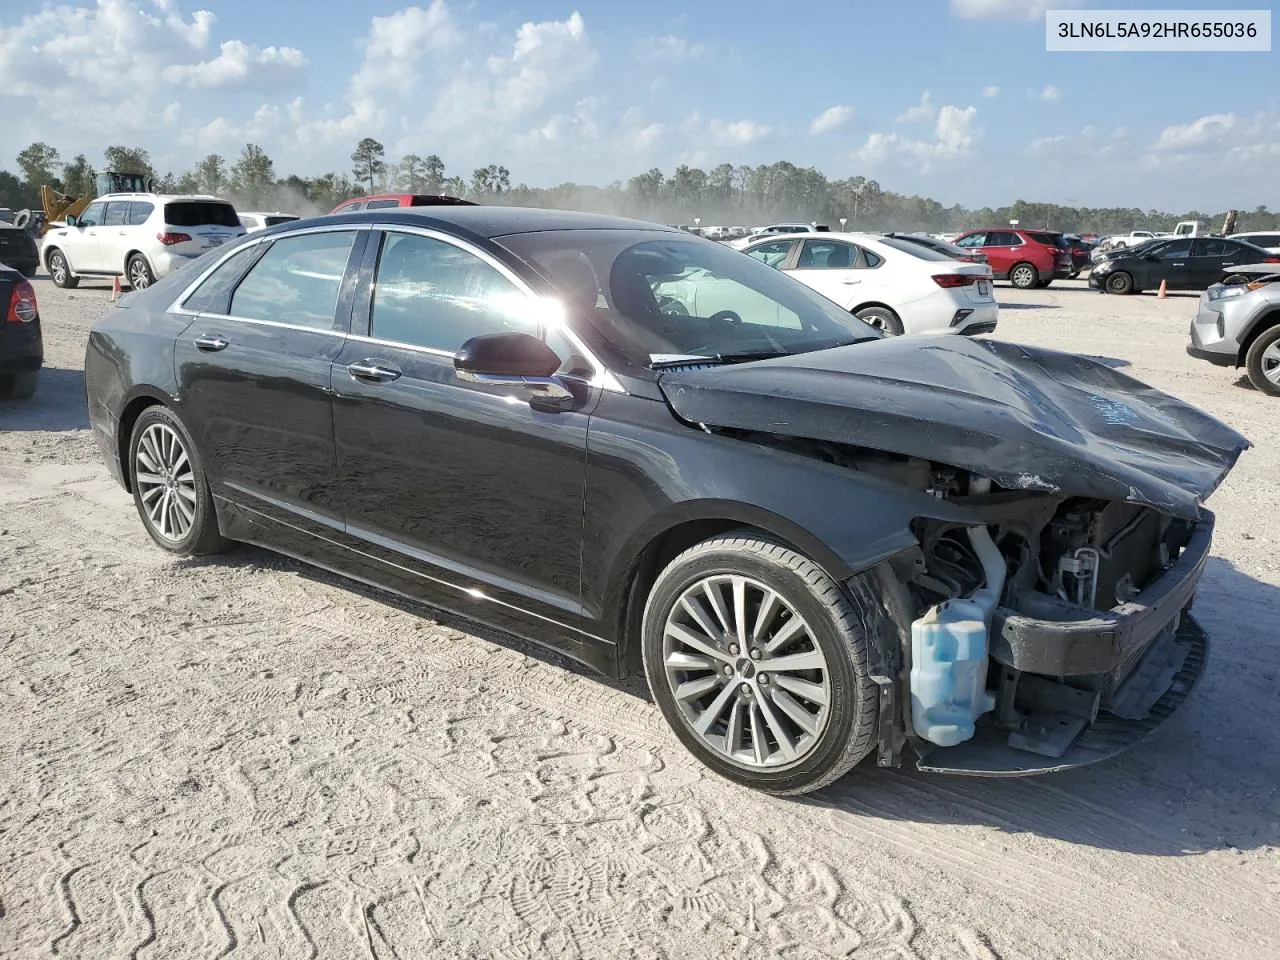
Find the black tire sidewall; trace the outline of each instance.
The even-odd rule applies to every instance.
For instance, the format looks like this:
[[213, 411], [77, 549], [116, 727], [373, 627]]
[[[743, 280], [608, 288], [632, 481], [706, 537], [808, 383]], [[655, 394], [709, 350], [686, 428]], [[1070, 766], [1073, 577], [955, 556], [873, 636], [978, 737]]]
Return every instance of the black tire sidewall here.
[[864, 307], [854, 313], [854, 317], [866, 321], [868, 317], [879, 317], [884, 323], [883, 333], [890, 336], [900, 336], [905, 332], [900, 319], [890, 310], [885, 307]]
[[1260, 392], [1273, 397], [1280, 396], [1280, 387], [1266, 378], [1262, 368], [1262, 355], [1269, 346], [1280, 341], [1280, 326], [1275, 326], [1263, 331], [1251, 345], [1246, 357], [1246, 372], [1251, 383]]
[[[866, 695], [867, 674], [850, 657], [831, 612], [794, 571], [771, 562], [753, 552], [727, 547], [707, 551], [682, 563], [679, 558], [658, 579], [646, 605], [642, 629], [643, 658], [651, 692], [669, 726], [691, 754], [716, 773], [740, 785], [775, 793], [801, 793], [808, 784], [824, 781], [826, 772], [843, 758], [852, 730], [861, 713], [859, 697]], [[804, 617], [827, 661], [832, 693], [831, 715], [818, 745], [798, 765], [779, 771], [746, 769], [732, 764], [703, 743], [697, 735], [689, 729], [667, 681], [662, 653], [662, 628], [671, 607], [687, 587], [701, 578], [719, 574], [745, 575], [775, 589]]]
[[[175, 414], [165, 406], [154, 406], [146, 409], [135, 421], [129, 442], [127, 470], [135, 506], [145, 529], [157, 545], [168, 552], [180, 556], [190, 556], [207, 551], [203, 547], [218, 536], [216, 518], [202, 460], [186, 428]], [[192, 468], [196, 499], [193, 522], [186, 536], [178, 541], [167, 540], [155, 530], [143, 506], [137, 478], [137, 449], [142, 435], [146, 428], [159, 422], [173, 429], [180, 437]]]
[[33, 395], [38, 385], [38, 371], [20, 371], [14, 373], [0, 375], [0, 401], [25, 399]]

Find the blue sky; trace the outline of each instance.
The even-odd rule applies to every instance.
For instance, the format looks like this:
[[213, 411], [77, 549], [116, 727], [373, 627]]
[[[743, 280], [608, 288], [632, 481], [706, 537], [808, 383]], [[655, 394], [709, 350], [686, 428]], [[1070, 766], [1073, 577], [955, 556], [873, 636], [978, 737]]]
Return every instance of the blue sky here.
[[[389, 155], [438, 153], [452, 174], [493, 162], [509, 167], [513, 181], [545, 186], [567, 180], [604, 184], [658, 165], [790, 162], [816, 166], [832, 177], [866, 174], [890, 189], [972, 206], [1024, 199], [1173, 210], [1280, 205], [1274, 173], [1280, 156], [1280, 99], [1272, 53], [1046, 53], [1043, 9], [1088, 5], [1078, 0], [823, 0], [785, 4], [770, 0], [505, 0], [339, 3], [303, 0], [101, 0], [58, 4], [5, 0], [0, 6], [0, 106], [13, 154], [36, 138], [97, 161], [107, 143], [145, 144], [161, 171], [186, 169], [210, 151], [233, 158], [249, 140], [264, 147], [282, 174], [347, 170], [354, 142], [367, 134], [385, 143]], [[1111, 1], [1107, 7], [1206, 8], [1213, 3]]]

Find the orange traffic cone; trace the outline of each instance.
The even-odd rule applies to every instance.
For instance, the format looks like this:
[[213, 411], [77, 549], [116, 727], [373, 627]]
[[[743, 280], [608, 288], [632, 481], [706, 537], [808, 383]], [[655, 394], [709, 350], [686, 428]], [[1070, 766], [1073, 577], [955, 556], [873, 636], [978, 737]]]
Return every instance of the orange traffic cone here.
[[1162, 278], [1158, 292], [1158, 298], [1161, 299], [1167, 298], [1167, 281]]
[[112, 291], [110, 301], [115, 302], [121, 293], [121, 282], [119, 276], [115, 276], [113, 279]]

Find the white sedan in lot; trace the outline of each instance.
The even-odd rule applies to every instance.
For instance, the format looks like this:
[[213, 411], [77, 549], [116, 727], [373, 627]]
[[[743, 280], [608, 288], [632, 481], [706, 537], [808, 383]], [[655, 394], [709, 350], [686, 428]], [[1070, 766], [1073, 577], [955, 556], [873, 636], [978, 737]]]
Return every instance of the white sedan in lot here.
[[803, 235], [761, 237], [747, 246], [743, 252], [787, 273], [865, 321], [891, 334], [950, 333], [968, 335], [991, 332], [996, 328], [998, 307], [994, 297], [990, 266], [963, 262], [919, 245], [892, 237], [852, 233], [817, 232]]

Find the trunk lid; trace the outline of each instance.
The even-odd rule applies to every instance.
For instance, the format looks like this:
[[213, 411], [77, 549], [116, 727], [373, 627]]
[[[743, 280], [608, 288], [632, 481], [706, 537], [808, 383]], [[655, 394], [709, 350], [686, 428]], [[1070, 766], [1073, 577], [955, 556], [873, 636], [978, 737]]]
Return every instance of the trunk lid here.
[[1208, 414], [1090, 358], [999, 341], [952, 337], [898, 337], [839, 348], [743, 364], [663, 373], [658, 383], [676, 415], [693, 423], [850, 444], [932, 460], [974, 471], [1007, 488], [1055, 492], [1139, 503], [1179, 517], [1194, 518], [1250, 441]]

